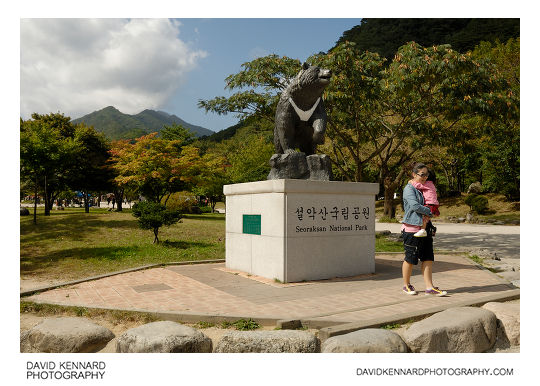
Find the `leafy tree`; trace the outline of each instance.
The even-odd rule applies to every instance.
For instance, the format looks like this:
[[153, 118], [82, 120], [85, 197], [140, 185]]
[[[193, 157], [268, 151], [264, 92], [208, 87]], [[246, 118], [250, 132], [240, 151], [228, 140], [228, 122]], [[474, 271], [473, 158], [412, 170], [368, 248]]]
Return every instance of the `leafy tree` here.
[[209, 152], [201, 157], [200, 173], [198, 174], [196, 183], [192, 191], [195, 195], [207, 197], [213, 212], [217, 203], [218, 202], [223, 199], [223, 185], [228, 184], [227, 172], [226, 170], [228, 165], [224, 156], [215, 152]]
[[[393, 211], [393, 194], [400, 185], [414, 156], [423, 148], [451, 141], [461, 141], [455, 131], [459, 127], [459, 123], [471, 117], [482, 116], [487, 120], [498, 120], [502, 117], [516, 115], [516, 102], [505, 80], [500, 78], [491, 64], [487, 62], [473, 60], [470, 54], [461, 54], [447, 46], [422, 47], [413, 42], [401, 47], [390, 65], [375, 75], [377, 81], [374, 87], [375, 103], [363, 103], [360, 109], [364, 109], [362, 124], [364, 131], [370, 133], [368, 149], [382, 149], [375, 152], [380, 181], [385, 190], [385, 215], [390, 215]], [[330, 94], [335, 89], [328, 89]]]
[[89, 127], [83, 124], [78, 124], [75, 128], [74, 138], [75, 148], [76, 152], [71, 160], [72, 163], [66, 172], [69, 186], [74, 190], [79, 190], [83, 193], [85, 212], [89, 214], [89, 192], [99, 192], [107, 189], [113, 177], [112, 171], [108, 165], [110, 146], [103, 134], [97, 132], [93, 127]]
[[[367, 52], [361, 53], [355, 49], [354, 43], [343, 43], [327, 54], [318, 55], [312, 58], [314, 64], [331, 69], [333, 74], [332, 79], [324, 94], [328, 117], [326, 137], [330, 140], [320, 149], [329, 155], [334, 167], [334, 174], [337, 179], [352, 181], [366, 181], [368, 167], [382, 150], [390, 143], [391, 137], [378, 142], [386, 131], [386, 127], [374, 118], [384, 114], [380, 101], [381, 91], [379, 74], [383, 67], [384, 59], [378, 55]], [[370, 149], [365, 145], [374, 144]]]
[[162, 130], [160, 131], [160, 135], [162, 139], [167, 140], [175, 140], [180, 141], [180, 146], [184, 146], [189, 144], [193, 142], [194, 138], [196, 137], [194, 133], [190, 130], [186, 128], [179, 124], [174, 123], [170, 126], [164, 125]]
[[235, 136], [223, 144], [224, 154], [228, 162], [227, 175], [230, 183], [238, 183], [258, 181], [266, 179], [270, 170], [269, 160], [274, 152], [272, 125], [265, 121], [258, 123], [255, 122], [239, 130]]
[[58, 144], [54, 137], [49, 134], [46, 127], [38, 122], [34, 121], [23, 121], [21, 118], [20, 129], [20, 154], [21, 178], [33, 181], [34, 195], [34, 208], [33, 221], [35, 225], [37, 221], [36, 213], [38, 194], [40, 187], [40, 179], [44, 174], [48, 163], [55, 162], [51, 155], [56, 155]]
[[[330, 156], [338, 178], [362, 182], [377, 175], [385, 190], [385, 215], [390, 216], [393, 212], [393, 195], [402, 182], [408, 166], [418, 152], [432, 145], [441, 145], [446, 140], [460, 141], [456, 131], [462, 121], [481, 115], [486, 122], [509, 119], [517, 114], [518, 110], [515, 98], [504, 79], [500, 77], [489, 62], [473, 59], [470, 54], [461, 54], [447, 45], [427, 47], [411, 42], [401, 47], [389, 66], [384, 66], [384, 59], [373, 53], [358, 51], [353, 44], [345, 42], [326, 54], [319, 54], [307, 60], [313, 64], [331, 69], [334, 76], [324, 95], [328, 114], [327, 141], [322, 149]], [[245, 88], [230, 98], [220, 97], [210, 101], [200, 101], [199, 105], [209, 111], [220, 113], [234, 112], [245, 119], [260, 117], [272, 122], [278, 93], [298, 70], [300, 62], [271, 55], [245, 64], [241, 72], [227, 78], [229, 88]]]
[[[408, 166], [417, 152], [423, 148], [447, 142], [450, 146], [461, 142], [459, 124], [464, 120], [478, 114], [492, 114], [486, 107], [490, 92], [497, 89], [502, 90], [505, 86], [496, 80], [492, 71], [481, 63], [475, 61], [468, 55], [463, 55], [447, 46], [422, 47], [413, 42], [401, 47], [388, 68], [382, 72], [381, 80], [385, 110], [390, 119], [379, 116], [392, 129], [389, 133], [393, 140], [379, 156], [380, 179], [385, 189], [385, 215], [392, 211], [391, 198], [408, 170]], [[496, 102], [500, 111], [506, 109], [505, 96], [499, 95]]]
[[199, 100], [198, 106], [207, 112], [211, 111], [220, 115], [225, 115], [233, 112], [238, 118], [243, 119], [250, 117], [256, 117], [274, 123], [275, 108], [279, 99], [279, 92], [285, 88], [290, 80], [299, 72], [300, 64], [299, 60], [273, 55], [269, 55], [242, 64], [242, 69], [239, 73], [230, 75], [226, 79], [226, 89], [231, 90], [241, 89], [228, 98], [222, 96], [209, 100]]
[[[520, 144], [519, 111], [512, 115], [503, 116], [499, 119], [488, 122], [480, 121], [474, 123], [481, 129], [478, 136], [478, 152], [481, 159], [479, 169], [481, 173], [481, 180], [485, 188], [489, 191], [502, 193], [509, 199], [519, 199], [520, 185]], [[520, 85], [520, 43], [519, 39], [510, 39], [505, 43], [498, 42], [493, 43], [483, 42], [472, 51], [472, 56], [481, 60], [488, 60], [493, 63], [500, 77], [508, 81], [515, 103], [519, 107]]]
[[132, 213], [138, 220], [139, 226], [143, 229], [153, 229], [154, 237], [153, 243], [159, 243], [158, 233], [160, 227], [173, 225], [179, 221], [182, 217], [179, 211], [173, 210], [168, 210], [162, 203], [147, 201], [143, 201], [135, 204], [132, 209]]
[[165, 205], [171, 193], [185, 190], [193, 180], [198, 171], [199, 159], [198, 149], [191, 146], [185, 146], [179, 152], [180, 141], [174, 140], [170, 141], [156, 138], [157, 133], [153, 133], [147, 136], [140, 137], [132, 144], [126, 141], [120, 141], [114, 142], [111, 151], [112, 166], [117, 174], [115, 181], [119, 186], [131, 188], [150, 201], [159, 203], [164, 199]]
[[49, 215], [54, 201], [59, 193], [68, 188], [68, 181], [66, 173], [71, 164], [77, 147], [74, 141], [75, 130], [69, 118], [60, 113], [41, 115], [34, 113], [30, 120], [20, 122], [20, 144], [21, 178], [33, 180], [35, 202], [34, 209], [34, 223], [36, 219], [37, 193], [43, 193], [45, 205], [45, 215]]

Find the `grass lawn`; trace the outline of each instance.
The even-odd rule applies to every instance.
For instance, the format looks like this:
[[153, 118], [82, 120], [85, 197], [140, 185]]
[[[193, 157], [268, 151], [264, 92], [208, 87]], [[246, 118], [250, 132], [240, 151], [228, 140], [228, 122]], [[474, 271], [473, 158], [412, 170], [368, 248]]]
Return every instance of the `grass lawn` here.
[[38, 213], [37, 226], [32, 224], [32, 215], [20, 217], [20, 230], [20, 269], [22, 277], [70, 280], [148, 264], [224, 258], [225, 250], [225, 223], [223, 214], [186, 215], [182, 222], [169, 227], [162, 227], [159, 232], [160, 244], [153, 244], [153, 231], [140, 229], [129, 209], [119, 212], [109, 212], [104, 209], [92, 209], [87, 215], [83, 209], [69, 208], [63, 211], [52, 211], [49, 217], [43, 216], [43, 209]]
[[[20, 266], [21, 278], [39, 280], [44, 279], [67, 281], [149, 264], [214, 259], [225, 259], [225, 215], [219, 214], [185, 215], [182, 222], [169, 227], [162, 227], [159, 232], [160, 244], [153, 244], [153, 231], [140, 229], [129, 208], [121, 212], [110, 212], [105, 209], [92, 208], [87, 215], [82, 208], [68, 208], [63, 211], [52, 210], [50, 216], [43, 216], [43, 208], [38, 208], [37, 226], [32, 224], [32, 215], [20, 217]], [[402, 251], [402, 245], [379, 235], [376, 239], [376, 251]]]
[[376, 252], [403, 252], [403, 244], [404, 243], [391, 240], [384, 236], [379, 234], [376, 235], [375, 248]]

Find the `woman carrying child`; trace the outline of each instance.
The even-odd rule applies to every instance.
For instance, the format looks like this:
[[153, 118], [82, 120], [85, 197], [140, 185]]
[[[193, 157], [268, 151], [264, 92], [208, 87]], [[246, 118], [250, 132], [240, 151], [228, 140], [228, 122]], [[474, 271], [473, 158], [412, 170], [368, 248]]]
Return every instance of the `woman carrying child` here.
[[[433, 216], [439, 216], [440, 214], [439, 209], [438, 211], [439, 203], [437, 197], [437, 193], [435, 185], [436, 179], [435, 174], [430, 170], [428, 170], [428, 175], [427, 180], [423, 183], [412, 180], [409, 181], [415, 188], [421, 192], [424, 198], [424, 206], [429, 208]], [[422, 227], [419, 231], [414, 234], [414, 237], [427, 237], [426, 227], [430, 220], [429, 216], [423, 216], [423, 223]]]
[[429, 208], [425, 206], [425, 200], [421, 191], [414, 187], [413, 183], [417, 183], [425, 185], [429, 174], [427, 166], [421, 162], [414, 165], [412, 173], [412, 180], [408, 182], [403, 191], [403, 199], [404, 213], [403, 222], [401, 230], [403, 237], [405, 256], [402, 267], [403, 282], [404, 282], [403, 292], [409, 295], [416, 295], [417, 293], [415, 289], [410, 282], [413, 266], [418, 264], [421, 260], [421, 269], [426, 289], [425, 295], [443, 296], [448, 293], [434, 286], [432, 280], [432, 271], [434, 259], [433, 246], [433, 236], [435, 232], [435, 227], [428, 221], [425, 228], [426, 237], [415, 237], [415, 233], [420, 231], [424, 222], [423, 217], [425, 216], [429, 218], [434, 215]]

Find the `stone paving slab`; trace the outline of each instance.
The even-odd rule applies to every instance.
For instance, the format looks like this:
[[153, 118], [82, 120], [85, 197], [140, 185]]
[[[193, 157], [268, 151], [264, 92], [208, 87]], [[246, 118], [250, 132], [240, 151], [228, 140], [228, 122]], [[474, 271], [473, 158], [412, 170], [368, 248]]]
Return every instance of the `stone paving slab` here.
[[516, 293], [516, 288], [493, 273], [481, 268], [461, 255], [440, 254], [436, 256], [433, 275], [435, 285], [449, 291], [449, 296], [443, 297], [425, 296], [422, 290], [423, 282], [419, 267], [414, 268], [411, 283], [420, 291], [418, 296], [407, 296], [402, 291], [401, 266], [402, 254], [378, 255], [376, 257], [376, 273], [347, 278], [284, 284], [262, 280], [226, 270], [223, 263], [169, 266], [130, 272], [76, 284], [35, 294], [26, 298], [33, 301], [63, 305], [154, 312], [176, 316], [176, 320], [182, 320], [183, 315], [190, 320], [206, 320], [224, 317], [250, 318], [268, 321], [287, 320], [301, 320], [313, 328], [377, 320], [389, 320], [400, 315], [421, 315], [440, 308], [444, 309], [458, 305], [473, 304], [486, 297], [490, 299], [503, 298]]

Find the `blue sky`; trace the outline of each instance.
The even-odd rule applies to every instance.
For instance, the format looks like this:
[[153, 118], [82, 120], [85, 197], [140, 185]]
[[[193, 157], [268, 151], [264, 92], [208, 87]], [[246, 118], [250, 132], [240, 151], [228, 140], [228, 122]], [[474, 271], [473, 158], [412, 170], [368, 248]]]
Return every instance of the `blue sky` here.
[[167, 111], [176, 114], [188, 122], [204, 126], [213, 130], [220, 130], [235, 124], [238, 120], [232, 115], [222, 116], [212, 113], [205, 114], [204, 110], [198, 109], [195, 105], [199, 99], [210, 99], [219, 95], [230, 95], [224, 89], [226, 76], [238, 72], [241, 68], [241, 64], [252, 60], [259, 56], [274, 54], [291, 57], [303, 61], [313, 54], [330, 49], [344, 32], [360, 23], [360, 19], [311, 19], [181, 19], [180, 35], [199, 48], [208, 52], [208, 56], [200, 61], [199, 66], [191, 72], [189, 79], [163, 108]]
[[360, 19], [330, 18], [265, 19], [261, 18], [221, 19], [192, 18], [188, 19], [125, 19], [23, 18], [21, 22], [21, 63], [20, 67], [21, 85], [21, 116], [27, 120], [33, 112], [43, 113], [60, 112], [73, 118], [113, 105], [124, 113], [135, 114], [147, 108], [161, 110], [174, 114], [190, 123], [218, 131], [235, 124], [238, 120], [232, 115], [222, 116], [199, 109], [197, 105], [198, 100], [230, 95], [224, 88], [226, 77], [241, 70], [241, 64], [261, 56], [272, 54], [291, 57], [303, 61], [313, 54], [330, 49], [345, 31], [360, 23]]

